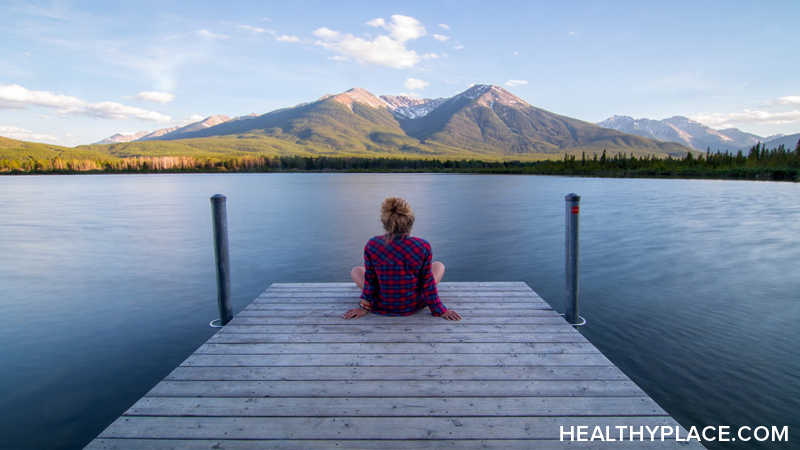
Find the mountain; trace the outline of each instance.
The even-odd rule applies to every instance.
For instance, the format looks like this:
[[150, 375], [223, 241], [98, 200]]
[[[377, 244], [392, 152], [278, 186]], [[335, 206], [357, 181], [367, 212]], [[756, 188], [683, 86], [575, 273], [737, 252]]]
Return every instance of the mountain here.
[[501, 153], [505, 155], [579, 153], [583, 151], [594, 153], [604, 150], [637, 154], [685, 155], [688, 149], [676, 144], [659, 142], [600, 127], [590, 123], [552, 113], [533, 106], [501, 87], [489, 85], [477, 85], [443, 102], [423, 117], [399, 121], [406, 134], [426, 143], [433, 142], [445, 145], [468, 149], [481, 153]]
[[682, 116], [678, 116], [661, 120], [637, 119], [627, 116], [613, 116], [597, 124], [603, 127], [662, 141], [679, 143], [703, 152], [709, 148], [713, 151], [735, 151], [740, 148], [751, 146], [760, 141], [765, 141], [762, 137], [733, 128], [721, 130], [715, 130], [700, 123]]
[[[764, 144], [767, 149], [774, 149], [778, 147], [783, 144], [787, 151], [794, 151], [798, 145], [800, 140], [800, 133], [788, 135], [781, 135], [780, 137], [765, 141]], [[748, 148], [744, 148], [741, 150], [749, 150], [749, 146]]]
[[446, 101], [447, 99], [443, 98], [433, 99], [420, 99], [404, 96], [399, 96], [383, 95], [379, 97], [387, 104], [388, 109], [401, 118], [410, 119], [414, 119], [422, 117], [426, 115]]
[[176, 126], [173, 126], [175, 127], [163, 128], [158, 130], [154, 132], [150, 133], [145, 136], [144, 136], [140, 139], [142, 140], [154, 139], [176, 130], [180, 127]]
[[768, 136], [764, 138], [765, 142], [771, 141], [774, 140], [781, 138], [788, 136], [787, 135], [780, 133], [777, 134]]
[[223, 115], [215, 115], [182, 127], [176, 126], [157, 130], [153, 132], [143, 131], [134, 134], [128, 133], [119, 133], [91, 145], [114, 144], [136, 141], [157, 140], [168, 134], [173, 139], [180, 138], [180, 134], [196, 131], [223, 123], [232, 120], [245, 120], [258, 116], [254, 113], [246, 116], [242, 116], [231, 119], [227, 116]]
[[136, 133], [119, 133], [109, 137], [101, 141], [94, 143], [97, 144], [113, 144], [117, 143], [128, 142], [141, 139], [148, 135], [150, 133], [146, 131], [140, 131]]
[[[304, 152], [321, 155], [350, 155], [389, 156], [403, 155], [495, 159], [535, 159], [561, 154], [601, 153], [604, 149], [613, 154], [620, 152], [642, 156], [651, 154], [681, 156], [691, 149], [672, 142], [664, 142], [624, 133], [536, 108], [502, 88], [490, 85], [477, 85], [451, 98], [417, 99], [405, 96], [377, 96], [362, 88], [355, 88], [336, 95], [328, 94], [314, 101], [256, 116], [252, 115], [232, 120], [224, 116], [213, 116], [203, 121], [156, 136], [148, 135], [140, 141], [159, 141], [216, 139], [217, 145], [224, 139], [228, 148], [231, 140], [237, 140], [236, 148], [250, 145], [260, 151], [266, 146], [281, 154], [301, 148]], [[139, 146], [125, 146], [126, 156], [142, 150]]]
[[232, 120], [227, 116], [223, 115], [215, 115], [179, 128], [163, 129], [142, 138], [141, 140], [154, 140], [175, 139], [179, 139], [194, 132], [215, 126]]

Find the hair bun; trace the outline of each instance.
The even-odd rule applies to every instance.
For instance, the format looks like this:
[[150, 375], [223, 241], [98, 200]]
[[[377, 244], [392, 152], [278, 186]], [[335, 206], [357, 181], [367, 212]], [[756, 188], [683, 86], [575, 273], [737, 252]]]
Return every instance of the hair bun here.
[[387, 233], [391, 237], [406, 234], [410, 232], [414, 222], [414, 216], [410, 204], [404, 199], [397, 197], [390, 197], [385, 199], [381, 206], [381, 220]]

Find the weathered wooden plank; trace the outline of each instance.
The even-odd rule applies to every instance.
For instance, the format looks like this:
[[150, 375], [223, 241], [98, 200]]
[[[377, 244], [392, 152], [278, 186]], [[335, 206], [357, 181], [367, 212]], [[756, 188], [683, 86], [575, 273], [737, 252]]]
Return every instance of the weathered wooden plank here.
[[[366, 397], [432, 397], [441, 396], [464, 397], [570, 397], [639, 397], [647, 395], [631, 381], [496, 381], [443, 381], [439, 380], [405, 381], [335, 381], [319, 380], [310, 381], [162, 381], [147, 394], [148, 397], [338, 397], [343, 398]], [[320, 377], [325, 378], [324, 370], [320, 370]]]
[[[450, 291], [445, 291], [439, 295], [454, 298], [515, 298], [538, 299], [540, 298], [531, 292], [521, 291], [507, 291], [503, 292], [489, 291], [466, 291], [462, 292]], [[294, 291], [266, 291], [259, 295], [258, 299], [271, 298], [269, 297], [282, 298], [306, 298], [310, 297], [310, 293], [302, 290]], [[350, 292], [351, 291], [331, 292], [327, 292], [321, 291], [313, 294], [314, 298], [357, 298], [361, 295], [358, 291]]]
[[321, 367], [332, 366], [464, 366], [516, 366], [581, 365], [585, 366], [596, 365], [613, 365], [601, 353], [591, 354], [471, 354], [449, 355], [415, 354], [392, 354], [386, 355], [366, 354], [362, 355], [340, 354], [272, 355], [267, 356], [257, 355], [207, 355], [195, 354], [189, 357], [182, 365], [189, 366], [245, 366], [249, 367], [264, 366], [317, 366]]
[[450, 449], [459, 450], [482, 450], [491, 449], [514, 450], [530, 450], [597, 449], [601, 445], [603, 449], [670, 450], [691, 450], [704, 448], [695, 441], [687, 442], [671, 440], [639, 441], [637, 435], [637, 440], [632, 441], [600, 442], [596, 441], [586, 442], [581, 441], [529, 439], [527, 440], [513, 439], [491, 440], [487, 439], [463, 440], [433, 440], [429, 439], [417, 440], [344, 440], [335, 438], [320, 440], [288, 440], [284, 439], [272, 440], [206, 440], [174, 439], [166, 440], [144, 439], [119, 439], [107, 438], [94, 440], [85, 450], [207, 450], [211, 449], [232, 450], [307, 450], [326, 449], [373, 450], [377, 449], [388, 450]]
[[[464, 318], [471, 317], [530, 317], [533, 323], [554, 323], [563, 324], [554, 320], [565, 321], [559, 315], [550, 310], [550, 314], [542, 314], [540, 309], [529, 307], [522, 309], [490, 309], [486, 308], [478, 309], [469, 309], [450, 307], [447, 308], [455, 310]], [[254, 309], [244, 310], [239, 313], [237, 317], [289, 317], [293, 318], [299, 315], [308, 316], [336, 317], [341, 318], [344, 313], [350, 309], [350, 307], [338, 308], [315, 308], [289, 308], [267, 309]], [[430, 310], [424, 310], [417, 314], [424, 315], [430, 315]], [[368, 317], [359, 319], [369, 320], [376, 315], [371, 315]], [[358, 305], [350, 305], [349, 306], [355, 307]]]
[[[258, 309], [276, 309], [280, 306], [286, 306], [283, 309], [320, 307], [335, 308], [349, 308], [358, 306], [361, 298], [351, 297], [345, 299], [317, 298], [263, 298], [259, 301], [255, 301], [246, 307], [245, 310]], [[538, 302], [527, 299], [518, 299], [514, 301], [507, 299], [489, 300], [482, 298], [442, 298], [442, 302], [449, 308], [475, 309], [479, 308], [492, 309], [516, 309], [534, 307], [538, 309], [546, 309], [553, 310], [552, 306], [544, 302]]]
[[[531, 291], [531, 288], [524, 282], [448, 282], [444, 281], [437, 285], [441, 288], [455, 287], [476, 288], [492, 288], [515, 287], [525, 288]], [[335, 282], [331, 283], [273, 283], [269, 288], [316, 288], [320, 287], [327, 288], [356, 288], [352, 282]]]
[[438, 343], [442, 342], [455, 343], [528, 343], [534, 344], [543, 343], [589, 343], [580, 333], [354, 333], [332, 334], [288, 334], [266, 333], [260, 334], [244, 333], [220, 332], [209, 338], [208, 343], [361, 343], [365, 342], [402, 343]]
[[504, 367], [490, 366], [438, 366], [404, 367], [399, 371], [397, 367], [367, 366], [339, 367], [328, 366], [322, 371], [293, 366], [257, 367], [229, 367], [179, 366], [164, 381], [309, 381], [313, 380], [344, 381], [377, 381], [450, 380], [495, 381], [525, 380], [530, 381], [630, 381], [616, 366], [606, 366], [508, 366]]
[[[616, 426], [645, 427], [678, 427], [674, 420], [665, 416], [620, 418], [597, 417], [505, 417], [457, 418], [411, 417], [400, 420], [393, 418], [362, 418], [316, 417], [294, 418], [165, 417], [125, 416], [116, 421], [99, 436], [103, 438], [220, 439], [230, 438], [233, 433], [239, 439], [329, 439], [334, 436], [338, 439], [411, 439], [560, 439], [562, 428], [583, 426], [614, 430]], [[628, 428], [621, 438], [629, 438]]]
[[[533, 291], [517, 289], [500, 291], [492, 290], [446, 290], [438, 289], [439, 298], [464, 298], [468, 300], [475, 298], [483, 298], [487, 301], [495, 301], [502, 298], [507, 298], [511, 301], [545, 301]], [[331, 301], [338, 301], [349, 298], [359, 298], [362, 292], [356, 288], [354, 289], [328, 290], [308, 290], [304, 289], [290, 290], [267, 290], [260, 294], [257, 298], [263, 299], [272, 297], [289, 299], [306, 297], [327, 298]]]
[[311, 325], [321, 325], [349, 327], [353, 330], [348, 333], [369, 332], [387, 332], [393, 329], [401, 331], [413, 326], [421, 327], [432, 333], [451, 333], [459, 331], [466, 332], [482, 332], [475, 327], [493, 328], [484, 332], [500, 333], [510, 331], [496, 327], [516, 326], [522, 332], [535, 332], [560, 333], [573, 332], [564, 320], [555, 324], [530, 324], [530, 317], [548, 317], [546, 316], [463, 316], [462, 320], [454, 322], [426, 314], [418, 314], [403, 317], [393, 316], [363, 316], [356, 319], [342, 319], [343, 311], [339, 311], [335, 314], [314, 316], [286, 317], [263, 316], [247, 317], [236, 317], [225, 326], [223, 333], [230, 333], [233, 328], [242, 325], [294, 325], [298, 326]]
[[324, 397], [262, 398], [197, 398], [175, 397], [144, 397], [133, 406], [123, 415], [130, 416], [246, 417], [419, 417], [422, 411], [427, 417], [472, 417], [563, 416], [580, 417], [603, 416], [667, 416], [666, 412], [648, 397], [501, 397], [488, 399], [471, 397], [372, 398], [367, 397], [337, 398]]
[[[244, 310], [261, 309], [272, 309], [325, 308], [331, 308], [354, 307], [358, 306], [359, 299], [356, 297], [346, 299], [346, 301], [333, 301], [329, 298], [312, 299], [308, 298], [279, 299], [275, 301], [268, 299], [262, 299], [262, 301], [252, 303]], [[501, 299], [487, 302], [484, 298], [475, 298], [471, 299], [452, 299], [442, 298], [442, 302], [449, 308], [498, 310], [496, 309], [554, 309], [545, 302], [535, 302], [528, 300], [523, 301], [511, 302]]]
[[382, 318], [371, 322], [364, 318], [346, 320], [335, 317], [320, 317], [313, 320], [286, 322], [286, 318], [236, 317], [223, 329], [227, 333], [287, 333], [291, 334], [306, 333], [353, 333], [374, 334], [387, 332], [398, 333], [404, 332], [415, 333], [537, 333], [579, 333], [565, 323], [563, 325], [529, 324], [526, 317], [508, 317], [466, 318], [458, 322], [448, 321], [442, 318], [429, 316], [420, 316], [415, 319], [409, 318], [391, 317]]
[[382, 343], [367, 342], [363, 343], [293, 343], [289, 344], [245, 343], [208, 343], [200, 347], [194, 354], [241, 355], [252, 354], [256, 355], [295, 354], [327, 354], [331, 353], [346, 354], [376, 354], [380, 355], [399, 354], [430, 354], [434, 355], [477, 354], [487, 354], [512, 353], [516, 354], [529, 353], [553, 353], [557, 354], [576, 353], [600, 353], [593, 345], [588, 343], [451, 343]]
[[[349, 448], [356, 449], [481, 448], [526, 449], [598, 448], [597, 442], [560, 441], [560, 427], [678, 426], [667, 414], [524, 283], [443, 283], [439, 284], [440, 297], [447, 307], [458, 311], [465, 319], [457, 323], [431, 316], [428, 310], [406, 317], [368, 315], [356, 320], [343, 320], [341, 314], [359, 301], [360, 291], [351, 283], [274, 284], [94, 441], [88, 448], [150, 449], [163, 448], [188, 449]], [[619, 442], [599, 444], [606, 448], [687, 448], [683, 442]], [[695, 443], [688, 448], [703, 448]]]

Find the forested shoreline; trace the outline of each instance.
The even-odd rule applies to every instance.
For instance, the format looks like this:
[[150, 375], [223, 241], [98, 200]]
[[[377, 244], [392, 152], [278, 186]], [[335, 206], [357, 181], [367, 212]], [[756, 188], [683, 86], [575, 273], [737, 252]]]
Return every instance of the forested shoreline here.
[[626, 177], [671, 177], [733, 179], [756, 179], [798, 181], [800, 173], [800, 141], [794, 150], [787, 150], [783, 145], [769, 150], [762, 144], [755, 144], [746, 155], [743, 151], [719, 153], [708, 152], [696, 156], [691, 152], [680, 158], [638, 157], [621, 153], [610, 155], [604, 151], [601, 155], [565, 155], [563, 159], [535, 161], [500, 161], [421, 159], [393, 157], [282, 156], [253, 155], [221, 157], [167, 156], [134, 157], [111, 159], [31, 159], [23, 161], [4, 159], [0, 160], [0, 174], [103, 174], [280, 172], [376, 172], [381, 173], [406, 172], [565, 175], [573, 176]]

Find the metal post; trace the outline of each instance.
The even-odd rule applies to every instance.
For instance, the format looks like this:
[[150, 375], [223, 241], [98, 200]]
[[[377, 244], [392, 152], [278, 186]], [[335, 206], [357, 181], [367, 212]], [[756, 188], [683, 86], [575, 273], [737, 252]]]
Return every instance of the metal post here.
[[[220, 317], [219, 321], [221, 326], [226, 325], [232, 318], [230, 271], [229, 251], [227, 227], [226, 197], [220, 194], [216, 194], [210, 198], [211, 202], [213, 221], [214, 245], [216, 269], [217, 291], [218, 304]], [[210, 324], [213, 326], [217, 319]]]
[[565, 197], [566, 203], [566, 296], [565, 319], [574, 326], [578, 326], [582, 325], [579, 313], [579, 308], [578, 304], [579, 296], [579, 228], [580, 206], [580, 196], [571, 192]]

